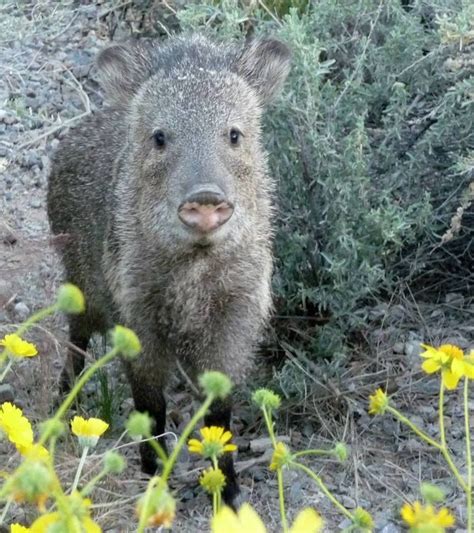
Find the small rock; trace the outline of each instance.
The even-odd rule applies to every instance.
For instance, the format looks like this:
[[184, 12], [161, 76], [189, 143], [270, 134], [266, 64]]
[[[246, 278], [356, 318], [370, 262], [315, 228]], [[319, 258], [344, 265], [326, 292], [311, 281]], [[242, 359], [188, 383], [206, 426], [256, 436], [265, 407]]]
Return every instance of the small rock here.
[[340, 529], [341, 530], [347, 530], [351, 527], [352, 523], [352, 521], [348, 518], [344, 519], [338, 526]]
[[348, 509], [354, 509], [358, 506], [357, 505], [354, 499], [349, 496], [345, 495], [341, 497], [341, 503]]
[[404, 351], [407, 356], [411, 358], [417, 358], [420, 354], [422, 351], [422, 349], [419, 341], [410, 341], [404, 344]]
[[404, 353], [405, 347], [405, 343], [401, 342], [398, 342], [394, 344], [393, 348], [393, 352], [399, 354], [400, 354]]
[[[250, 451], [257, 453], [261, 453], [273, 447], [271, 438], [265, 437], [261, 437], [263, 438], [253, 439], [250, 443]], [[290, 444], [290, 437], [286, 436], [277, 436], [277, 441], [280, 441], [286, 444]]]
[[9, 384], [0, 384], [0, 404], [6, 402], [13, 402], [15, 398], [13, 389], [11, 385]]
[[27, 319], [30, 314], [30, 310], [28, 306], [23, 302], [18, 302], [14, 307], [14, 311], [20, 320], [24, 320]]
[[32, 208], [37, 209], [41, 208], [42, 207], [42, 203], [40, 199], [36, 198], [35, 198], [31, 200], [30, 205]]
[[401, 529], [394, 524], [390, 522], [388, 522], [382, 529], [381, 527], [380, 533], [400, 533], [401, 531]]

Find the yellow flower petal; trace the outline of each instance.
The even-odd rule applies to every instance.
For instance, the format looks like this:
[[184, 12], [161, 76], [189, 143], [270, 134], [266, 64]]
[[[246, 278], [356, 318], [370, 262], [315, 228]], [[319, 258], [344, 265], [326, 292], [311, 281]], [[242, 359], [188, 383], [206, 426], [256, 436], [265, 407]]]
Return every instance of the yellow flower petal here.
[[453, 359], [451, 365], [451, 372], [455, 375], [460, 377], [465, 374], [464, 373], [465, 368], [465, 364], [462, 360], [458, 359]]
[[472, 361], [468, 358], [466, 358], [464, 365], [464, 370], [463, 374], [470, 379], [474, 379], [474, 361]]
[[37, 355], [37, 350], [35, 345], [24, 340], [16, 334], [9, 334], [4, 337], [0, 342], [0, 346], [3, 346], [8, 354], [15, 357], [32, 357]]
[[213, 518], [211, 524], [211, 529], [212, 533], [266, 533], [266, 528], [258, 515], [252, 507], [248, 504], [243, 504], [236, 515], [229, 507], [223, 506]]
[[13, 524], [11, 524], [10, 529], [10, 533], [24, 533], [29, 532], [32, 530], [29, 528], [24, 526], [17, 523]]
[[439, 532], [444, 531], [444, 528], [453, 526], [455, 522], [453, 515], [445, 508], [441, 508], [437, 513], [432, 505], [423, 505], [417, 501], [412, 504], [405, 504], [401, 510], [401, 515], [406, 524], [411, 527], [410, 531], [434, 531]]
[[402, 506], [401, 511], [401, 515], [406, 524], [410, 526], [414, 526], [416, 522], [416, 517], [415, 512], [413, 508], [410, 504], [407, 503]]
[[375, 415], [384, 413], [389, 403], [389, 400], [385, 392], [379, 387], [374, 394], [370, 395], [369, 400], [369, 414]]
[[226, 452], [231, 452], [237, 449], [236, 445], [232, 444], [227, 444], [232, 437], [232, 433], [230, 431], [226, 431], [223, 427], [212, 426], [200, 428], [200, 432], [203, 440], [191, 439], [188, 442], [188, 448], [191, 453], [197, 453], [208, 458], [215, 458], [220, 456]]
[[444, 508], [442, 508], [438, 513], [437, 517], [437, 521], [440, 526], [445, 527], [451, 527], [455, 524], [455, 520], [453, 515], [450, 513], [448, 509]]
[[422, 363], [422, 368], [425, 372], [429, 374], [433, 373], [437, 371], [441, 368], [441, 364], [438, 360], [432, 359], [428, 359]]
[[109, 424], [102, 420], [97, 418], [93, 418], [85, 419], [79, 416], [75, 416], [71, 422], [71, 429], [74, 434], [79, 437], [99, 437], [109, 428]]
[[290, 533], [319, 533], [322, 529], [323, 525], [323, 521], [321, 517], [315, 510], [310, 508], [306, 508], [299, 513], [290, 529]]
[[197, 440], [198, 439], [190, 439], [188, 443], [188, 449], [190, 453], [194, 453], [201, 454], [203, 450], [203, 446], [202, 442]]
[[445, 387], [449, 390], [454, 390], [457, 386], [461, 376], [455, 374], [449, 370], [444, 370], [442, 374]]
[[5, 402], [0, 407], [0, 430], [4, 432], [10, 441], [17, 446], [28, 447], [33, 444], [33, 431], [30, 423], [26, 417], [23, 415], [23, 411], [9, 402]]

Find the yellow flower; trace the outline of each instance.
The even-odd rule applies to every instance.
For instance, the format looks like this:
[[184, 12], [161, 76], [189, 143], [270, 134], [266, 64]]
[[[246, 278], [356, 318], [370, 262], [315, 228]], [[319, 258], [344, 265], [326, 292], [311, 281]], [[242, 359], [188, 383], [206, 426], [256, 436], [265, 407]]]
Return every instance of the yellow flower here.
[[21, 455], [28, 458], [36, 460], [43, 460], [49, 458], [49, 453], [47, 449], [43, 446], [38, 444], [32, 444], [28, 446], [24, 446], [17, 444], [16, 446]]
[[262, 521], [256, 512], [250, 505], [245, 503], [240, 508], [237, 514], [232, 510], [229, 507], [223, 506], [213, 518], [211, 524], [211, 529], [212, 533], [266, 533], [266, 529]]
[[454, 525], [455, 521], [454, 516], [445, 508], [441, 508], [437, 513], [432, 505], [422, 505], [420, 502], [416, 501], [412, 504], [406, 504], [402, 506], [401, 513], [402, 518], [409, 527], [410, 525], [410, 531], [415, 532], [422, 528], [430, 527], [429, 531], [433, 533], [443, 533], [445, 529]]
[[420, 354], [425, 360], [421, 366], [426, 373], [431, 374], [441, 370], [443, 382], [448, 390], [452, 390], [456, 388], [460, 379], [464, 376], [474, 380], [474, 355], [471, 350], [470, 355], [465, 356], [463, 352], [459, 347], [448, 344], [442, 345], [437, 348], [428, 345], [420, 344], [426, 350]]
[[[90, 499], [86, 498], [82, 498], [77, 490], [67, 497], [69, 511], [73, 516], [72, 520], [77, 530], [87, 533], [101, 533], [101, 528], [90, 517], [89, 509], [92, 503]], [[46, 533], [54, 529], [54, 531], [68, 531], [67, 517], [60, 512], [54, 512], [41, 515], [34, 523], [29, 530], [33, 533]], [[55, 526], [53, 529], [49, 526]]]
[[29, 528], [24, 526], [17, 523], [13, 524], [11, 524], [10, 529], [10, 533], [24, 533], [29, 532], [32, 530]]
[[277, 442], [276, 447], [274, 451], [270, 465], [270, 470], [277, 470], [289, 464], [292, 458], [290, 450], [281, 442]]
[[[33, 533], [46, 533], [53, 529], [49, 526], [56, 526], [55, 531], [67, 531], [68, 526], [66, 522], [59, 512], [53, 512], [41, 516], [32, 524], [31, 528], [27, 530]], [[101, 533], [102, 531], [99, 525], [94, 522], [90, 517], [86, 516], [81, 519], [77, 517], [73, 519], [78, 529], [86, 533]]]
[[103, 420], [96, 418], [85, 419], [79, 416], [75, 416], [71, 422], [71, 427], [72, 433], [78, 437], [82, 447], [94, 447], [97, 443], [101, 435], [108, 429], [109, 425]]
[[30, 423], [26, 417], [23, 414], [22, 410], [9, 402], [5, 402], [0, 407], [0, 429], [7, 437], [10, 441], [18, 447], [29, 448], [33, 443], [33, 431]]
[[7, 354], [11, 356], [22, 358], [23, 357], [32, 357], [37, 355], [37, 350], [35, 345], [24, 340], [16, 334], [9, 334], [4, 337], [0, 342], [0, 346], [4, 347]]
[[237, 446], [233, 444], [228, 444], [232, 437], [232, 433], [221, 427], [212, 426], [201, 428], [200, 432], [203, 439], [202, 441], [195, 439], [190, 439], [188, 443], [188, 448], [190, 452], [200, 454], [206, 458], [218, 457], [226, 452], [231, 452], [236, 450]]
[[378, 414], [384, 414], [385, 411], [389, 403], [388, 397], [384, 391], [379, 387], [374, 394], [369, 396], [369, 414], [375, 415]]
[[290, 529], [290, 533], [318, 533], [322, 530], [323, 526], [323, 521], [321, 517], [315, 510], [310, 508], [306, 508], [299, 513]]
[[218, 468], [211, 467], [204, 471], [199, 481], [201, 485], [207, 492], [211, 494], [216, 493], [220, 493], [224, 487], [226, 483], [226, 479], [222, 471]]

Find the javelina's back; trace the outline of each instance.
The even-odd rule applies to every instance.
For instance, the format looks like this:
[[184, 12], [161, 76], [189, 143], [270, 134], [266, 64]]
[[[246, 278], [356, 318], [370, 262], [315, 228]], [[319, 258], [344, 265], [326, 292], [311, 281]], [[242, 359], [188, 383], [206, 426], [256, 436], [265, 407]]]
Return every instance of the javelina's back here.
[[[85, 315], [70, 320], [70, 341], [85, 350], [91, 335], [120, 321], [138, 332], [144, 351], [138, 360], [126, 366], [136, 407], [153, 415], [157, 434], [164, 432], [165, 404], [162, 392], [169, 370], [178, 358], [193, 378], [205, 369], [221, 370], [239, 382], [248, 369], [271, 306], [270, 283], [272, 264], [271, 245], [272, 181], [269, 176], [260, 132], [261, 110], [279, 88], [288, 72], [289, 56], [286, 46], [274, 40], [256, 41], [242, 48], [215, 44], [199, 36], [172, 39], [164, 46], [153, 41], [111, 46], [99, 55], [97, 65], [108, 106], [68, 132], [54, 159], [48, 193], [48, 212], [54, 234], [65, 234], [63, 256], [67, 279], [84, 290], [88, 306]], [[230, 404], [215, 404], [205, 423], [230, 426]], [[230, 502], [238, 491], [231, 460], [223, 466], [229, 479], [224, 496]], [[143, 468], [151, 473], [157, 465], [147, 446], [142, 449]], [[83, 369], [84, 359], [72, 350], [69, 355], [75, 375]], [[67, 386], [68, 372], [63, 374], [63, 386]]]

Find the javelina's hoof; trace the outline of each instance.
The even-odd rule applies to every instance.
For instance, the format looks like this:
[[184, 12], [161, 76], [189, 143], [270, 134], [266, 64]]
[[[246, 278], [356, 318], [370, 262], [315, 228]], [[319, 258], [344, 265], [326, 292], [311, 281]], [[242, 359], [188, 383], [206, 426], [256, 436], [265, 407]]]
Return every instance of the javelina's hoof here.
[[[142, 473], [152, 476], [156, 474], [158, 469], [158, 458], [156, 453], [149, 443], [145, 442], [140, 443], [141, 468]], [[159, 441], [163, 449], [167, 453], [166, 447], [161, 440]]]

